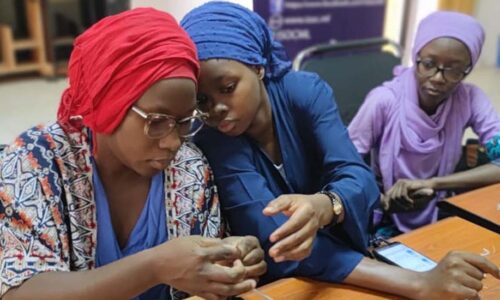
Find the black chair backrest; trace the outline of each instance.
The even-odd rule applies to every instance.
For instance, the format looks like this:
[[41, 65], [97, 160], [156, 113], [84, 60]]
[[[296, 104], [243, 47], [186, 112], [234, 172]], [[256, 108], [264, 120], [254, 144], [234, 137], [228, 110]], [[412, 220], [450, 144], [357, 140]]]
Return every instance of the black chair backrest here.
[[401, 47], [393, 42], [382, 38], [376, 38], [343, 42], [314, 46], [301, 51], [294, 61], [294, 69], [315, 72], [332, 87], [342, 120], [346, 126], [350, 123], [369, 91], [394, 76], [392, 72], [394, 66], [401, 64]]

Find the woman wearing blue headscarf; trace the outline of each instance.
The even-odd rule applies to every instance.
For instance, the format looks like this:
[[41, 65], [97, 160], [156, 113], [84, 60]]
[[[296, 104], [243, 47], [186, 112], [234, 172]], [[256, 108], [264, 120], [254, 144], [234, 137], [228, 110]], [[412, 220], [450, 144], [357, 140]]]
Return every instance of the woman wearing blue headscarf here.
[[[266, 283], [283, 277], [302, 276], [330, 282], [343, 282], [392, 292], [411, 298], [425, 299], [430, 296], [471, 295], [474, 289], [446, 294], [440, 285], [445, 279], [462, 288], [459, 282], [448, 277], [450, 270], [440, 265], [425, 276], [417, 273], [392, 267], [364, 258], [368, 240], [368, 221], [379, 194], [373, 175], [358, 155], [338, 114], [332, 91], [316, 74], [292, 71], [282, 45], [273, 39], [263, 19], [242, 6], [226, 2], [211, 1], [189, 12], [181, 22], [181, 26], [186, 30], [196, 44], [201, 65], [198, 102], [200, 108], [211, 115], [207, 121], [211, 127], [200, 133], [195, 140], [207, 157], [212, 167], [220, 193], [221, 206], [232, 234], [257, 236], [267, 253], [268, 272], [259, 283]], [[464, 263], [467, 267], [454, 267], [452, 271], [463, 272], [474, 266]], [[448, 259], [463, 261], [462, 254], [453, 254]], [[485, 271], [496, 273], [498, 269], [490, 263]]]
[[[291, 65], [281, 44], [273, 40], [267, 26], [259, 16], [238, 5], [225, 2], [210, 2], [188, 13], [181, 24], [196, 44], [199, 57], [204, 67], [201, 71], [198, 100], [199, 107], [211, 116], [208, 123], [219, 130], [210, 129], [202, 133], [197, 141], [211, 160], [232, 230], [238, 231], [245, 228], [255, 234], [243, 216], [258, 213], [267, 222], [259, 223], [259, 234], [276, 242], [270, 253], [276, 260], [301, 259], [309, 254], [313, 238], [305, 239], [317, 231], [319, 227], [330, 225], [327, 230], [321, 231], [320, 238], [325, 234], [352, 246], [362, 252], [368, 245], [368, 220], [379, 194], [374, 178], [369, 169], [361, 160], [338, 116], [331, 89], [316, 74], [300, 72], [290, 72]], [[295, 243], [286, 238], [298, 228], [302, 228]], [[289, 222], [277, 212], [287, 212], [292, 215]], [[356, 254], [351, 261], [355, 264], [361, 259], [362, 254]], [[238, 72], [243, 72], [244, 80], [238, 80]], [[345, 270], [338, 269], [336, 276], [342, 276]], [[273, 233], [273, 228], [285, 224], [281, 229]], [[263, 208], [269, 217], [265, 217], [261, 212]]]

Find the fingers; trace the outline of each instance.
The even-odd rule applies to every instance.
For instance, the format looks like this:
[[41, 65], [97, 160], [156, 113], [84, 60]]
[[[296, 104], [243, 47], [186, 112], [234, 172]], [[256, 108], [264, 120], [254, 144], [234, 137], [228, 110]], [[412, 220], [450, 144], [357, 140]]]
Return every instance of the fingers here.
[[270, 241], [274, 243], [296, 232], [300, 229], [304, 227], [308, 222], [313, 221], [319, 222], [316, 220], [311, 220], [314, 216], [314, 211], [308, 206], [303, 206], [296, 210], [292, 215], [287, 221], [270, 235]]
[[236, 260], [231, 268], [214, 264], [207, 264], [202, 271], [204, 277], [208, 280], [209, 284], [205, 292], [208, 294], [228, 296], [240, 294], [248, 291], [256, 287], [257, 281], [253, 278], [257, 278], [262, 275], [267, 271], [267, 267], [265, 261], [262, 260], [256, 264], [246, 268], [240, 260]]
[[385, 206], [389, 206], [389, 211], [399, 212], [397, 211], [407, 211], [412, 209], [414, 205], [414, 201], [408, 196], [407, 183], [403, 180], [399, 180], [386, 194], [386, 201], [390, 203]]
[[469, 253], [462, 252], [458, 254], [461, 255], [465, 261], [477, 268], [481, 271], [485, 273], [488, 273], [492, 275], [498, 279], [500, 279], [499, 268], [492, 262], [485, 258], [485, 257], [470, 253]]
[[429, 197], [434, 195], [434, 190], [431, 188], [421, 188], [411, 193], [411, 196], [422, 197]]
[[246, 268], [246, 277], [249, 278], [257, 278], [265, 274], [267, 270], [267, 265], [265, 261], [263, 260], [259, 262], [259, 263], [244, 267]]
[[254, 249], [243, 258], [242, 262], [246, 269], [246, 278], [257, 278], [262, 275], [267, 271], [267, 265], [264, 259], [265, 255], [264, 250], [259, 247]]
[[[257, 238], [253, 236], [247, 236], [243, 237], [229, 237], [222, 240], [236, 246], [240, 250], [242, 257], [241, 261], [237, 259], [236, 264], [240, 263], [244, 265], [246, 272], [246, 278], [256, 278], [264, 274], [267, 270], [267, 265], [264, 260], [265, 254], [264, 250], [261, 248], [259, 242]], [[233, 264], [231, 261], [223, 261], [218, 263], [224, 266], [229, 266]]]
[[204, 247], [216, 246], [221, 245], [222, 240], [218, 238], [211, 238], [199, 236], [189, 236], [192, 238], [196, 238], [195, 241], [199, 246]]
[[390, 209], [390, 203], [389, 199], [384, 195], [386, 194], [381, 193], [380, 196], [380, 202], [382, 209], [386, 211]]
[[459, 286], [454, 289], [453, 294], [457, 295], [459, 297], [456, 299], [463, 299], [474, 300], [479, 299], [479, 294], [477, 290], [464, 286]]
[[402, 204], [404, 203], [406, 207], [408, 207], [410, 210], [414, 205], [414, 203], [413, 199], [410, 198], [408, 194], [408, 188], [406, 182], [402, 181], [396, 188], [396, 199]]
[[271, 216], [283, 211], [289, 210], [294, 202], [292, 198], [287, 196], [281, 196], [270, 202], [269, 203], [263, 211], [263, 214], [267, 216]]
[[[472, 264], [466, 261], [465, 258], [468, 255], [470, 255], [470, 253], [455, 251], [451, 251], [445, 259], [445, 267], [455, 278], [460, 279], [463, 277], [469, 277], [472, 279], [481, 281], [484, 277], [483, 272]], [[475, 256], [474, 254], [471, 255]]]
[[[465, 273], [469, 276], [478, 280], [480, 280], [484, 279], [484, 273], [477, 268], [469, 265], [469, 267], [465, 269]], [[464, 262], [464, 263], [468, 264], [465, 262]]]
[[403, 199], [408, 201], [409, 203], [413, 202], [412, 199], [409, 198], [408, 191], [406, 184], [405, 185], [404, 183], [399, 186], [399, 198], [403, 198]]
[[241, 237], [233, 236], [224, 239], [223, 241], [227, 241], [234, 246], [240, 251], [241, 257], [240, 257], [244, 265], [250, 265], [255, 264], [259, 262], [264, 259], [265, 254], [263, 250], [260, 246], [259, 240], [253, 236], [249, 236]]
[[464, 274], [462, 274], [459, 279], [462, 285], [469, 288], [476, 290], [474, 291], [478, 291], [482, 290], [483, 286], [481, 280], [479, 280], [468, 275]]
[[256, 281], [253, 279], [248, 279], [241, 282], [233, 284], [226, 284], [218, 282], [210, 282], [207, 287], [208, 293], [226, 297], [237, 295], [247, 292], [251, 290], [256, 287]]
[[310, 253], [311, 247], [317, 232], [317, 228], [310, 223], [308, 223], [295, 233], [287, 237], [276, 244], [269, 250], [269, 255], [274, 258], [275, 262], [280, 262], [288, 259], [295, 260], [301, 259], [308, 256]]
[[210, 281], [218, 282], [223, 283], [231, 283], [233, 284], [242, 281], [246, 276], [246, 270], [240, 260], [235, 260], [235, 261], [232, 267], [225, 266], [217, 264], [208, 263], [203, 266], [201, 271], [202, 275]]
[[423, 208], [434, 196], [434, 189], [430, 187], [430, 181], [422, 180], [412, 180], [402, 179], [397, 182], [389, 191], [387, 194], [391, 201], [398, 206], [393, 209], [395, 211], [404, 211], [417, 210]]
[[225, 244], [221, 242], [215, 246], [203, 247], [197, 250], [199, 255], [212, 262], [230, 260], [238, 259], [240, 257], [240, 253], [236, 246], [232, 245]]
[[[317, 226], [315, 226], [309, 222], [296, 227], [290, 228], [292, 229], [286, 232], [290, 234], [288, 234], [278, 242], [270, 248], [269, 254], [273, 257], [277, 257], [278, 253], [286, 251], [297, 246], [310, 237], [315, 235], [317, 231]], [[283, 226], [287, 224], [285, 223]]]
[[289, 249], [288, 251], [284, 251], [280, 252], [278, 257], [274, 259], [277, 262], [279, 262], [287, 260], [292, 260], [299, 261], [307, 257], [311, 254], [314, 239], [314, 235], [312, 237], [306, 240], [301, 244], [297, 247]]
[[242, 261], [245, 266], [248, 266], [256, 264], [264, 260], [265, 254], [264, 250], [259, 247], [259, 248], [254, 249], [249, 253], [245, 256], [243, 257]]
[[236, 244], [237, 249], [240, 251], [242, 257], [244, 258], [255, 249], [260, 249], [260, 244], [258, 239], [254, 236], [245, 236], [239, 238]]

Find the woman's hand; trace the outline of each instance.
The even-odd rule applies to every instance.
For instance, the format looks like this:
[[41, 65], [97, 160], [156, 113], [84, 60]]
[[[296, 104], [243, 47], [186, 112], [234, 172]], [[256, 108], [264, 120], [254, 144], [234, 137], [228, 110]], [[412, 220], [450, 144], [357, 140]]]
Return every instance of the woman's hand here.
[[434, 183], [432, 179], [426, 180], [418, 180], [400, 179], [381, 197], [381, 202], [383, 209], [391, 213], [398, 212], [403, 212], [416, 211], [424, 208], [435, 196]]
[[[229, 296], [236, 295], [249, 291], [256, 286], [256, 281], [251, 279], [246, 279], [246, 270], [240, 259], [241, 254], [237, 247], [224, 242], [220, 239], [206, 238], [199, 236], [188, 236], [174, 239], [152, 249], [152, 254], [156, 261], [156, 268], [154, 271], [159, 282], [166, 284], [193, 295], [197, 295], [207, 299], [224, 299]], [[217, 262], [224, 262], [222, 265]]]
[[332, 205], [329, 197], [323, 194], [304, 195], [298, 194], [291, 194], [287, 195], [283, 195], [270, 202], [263, 212], [267, 216], [275, 215], [282, 212], [290, 219], [270, 235], [270, 241], [276, 243], [269, 249], [269, 255], [277, 262], [281, 262], [287, 260], [301, 260], [309, 256], [312, 250], [313, 242], [319, 228], [330, 223], [333, 217]]
[[258, 281], [258, 277], [264, 274], [267, 270], [267, 265], [264, 259], [265, 254], [257, 238], [253, 236], [246, 236], [242, 237], [238, 236], [232, 236], [223, 239], [223, 242], [229, 245], [235, 246], [239, 250], [240, 254], [240, 258], [246, 270], [245, 269], [246, 278], [250, 278]]
[[415, 299], [461, 299], [479, 299], [479, 292], [483, 288], [482, 281], [486, 272], [500, 280], [499, 268], [490, 261], [483, 257], [478, 255], [464, 252], [452, 251], [445, 256], [433, 270], [422, 273], [421, 277], [423, 280], [421, 284], [420, 292]]

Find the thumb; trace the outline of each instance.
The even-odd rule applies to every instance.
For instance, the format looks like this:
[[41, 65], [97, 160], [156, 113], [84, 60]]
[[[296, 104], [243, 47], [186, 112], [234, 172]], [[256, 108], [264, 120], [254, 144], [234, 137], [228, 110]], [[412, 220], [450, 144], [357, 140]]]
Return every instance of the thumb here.
[[206, 247], [217, 246], [224, 244], [222, 240], [219, 238], [212, 238], [210, 237], [198, 236], [193, 235], [188, 237], [195, 239], [195, 242], [202, 247]]
[[204, 255], [208, 260], [213, 262], [222, 261], [227, 261], [237, 259], [239, 259], [240, 255], [239, 251], [235, 246], [231, 245], [227, 245], [221, 244], [223, 245], [205, 247], [203, 250]]
[[292, 205], [292, 199], [291, 201], [290, 197], [285, 197], [281, 196], [268, 203], [268, 205], [264, 208], [263, 213], [268, 216], [274, 215], [280, 212], [290, 209], [291, 203]]
[[382, 209], [386, 211], [389, 210], [390, 206], [390, 202], [388, 198], [382, 193], [380, 195], [380, 202]]
[[412, 196], [420, 197], [423, 196], [432, 196], [434, 194], [434, 190], [431, 188], [420, 188], [412, 193]]

